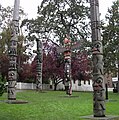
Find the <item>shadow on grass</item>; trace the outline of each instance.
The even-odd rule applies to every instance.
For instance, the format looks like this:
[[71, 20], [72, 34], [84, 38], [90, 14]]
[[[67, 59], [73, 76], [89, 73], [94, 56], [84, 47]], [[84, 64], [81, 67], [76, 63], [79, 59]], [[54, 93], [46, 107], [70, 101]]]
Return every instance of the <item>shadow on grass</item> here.
[[27, 104], [28, 102], [29, 101], [19, 100], [0, 100], [0, 102], [2, 102], [10, 104]]

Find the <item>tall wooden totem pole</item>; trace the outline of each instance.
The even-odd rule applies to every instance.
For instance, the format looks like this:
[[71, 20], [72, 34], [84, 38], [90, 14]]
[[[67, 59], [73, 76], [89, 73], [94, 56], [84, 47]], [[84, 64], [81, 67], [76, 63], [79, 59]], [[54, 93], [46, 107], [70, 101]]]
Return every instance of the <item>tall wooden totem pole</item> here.
[[9, 57], [9, 64], [8, 79], [8, 100], [16, 100], [16, 89], [15, 89], [17, 78], [17, 48], [18, 36], [19, 20], [19, 6], [20, 2], [19, 0], [15, 0], [14, 4], [13, 19], [11, 29], [11, 39], [9, 43], [9, 49], [8, 53]]
[[72, 87], [71, 74], [71, 42], [67, 36], [64, 40], [64, 46], [65, 44], [64, 48], [65, 47], [64, 55], [65, 69], [64, 70], [65, 74], [65, 78], [64, 82], [65, 86], [66, 94], [71, 95], [72, 93]]
[[94, 90], [93, 95], [93, 105], [94, 117], [105, 117], [105, 96], [104, 83], [104, 79], [103, 74], [104, 76], [103, 69], [103, 54], [102, 45], [100, 29], [100, 21], [99, 8], [99, 4], [98, 0], [90, 0], [91, 14], [91, 21], [92, 37], [92, 42], [93, 46], [92, 51], [93, 70], [93, 92]]
[[64, 63], [65, 65], [64, 66], [65, 70], [64, 68], [65, 77], [64, 82], [66, 93], [66, 94], [71, 95], [72, 95], [72, 87], [71, 72], [71, 56], [72, 50], [80, 49], [78, 48], [81, 46], [81, 42], [76, 42], [75, 44], [71, 45], [71, 40], [70, 40], [68, 35], [66, 35], [66, 38], [64, 40], [64, 47], [61, 46], [57, 47], [57, 53], [64, 53]]
[[36, 81], [36, 90], [38, 91], [42, 91], [42, 59], [43, 59], [42, 55], [43, 57], [42, 52], [42, 41], [40, 41], [40, 40], [36, 38], [37, 46], [37, 53], [36, 51], [37, 55], [37, 66], [36, 70], [37, 74]]

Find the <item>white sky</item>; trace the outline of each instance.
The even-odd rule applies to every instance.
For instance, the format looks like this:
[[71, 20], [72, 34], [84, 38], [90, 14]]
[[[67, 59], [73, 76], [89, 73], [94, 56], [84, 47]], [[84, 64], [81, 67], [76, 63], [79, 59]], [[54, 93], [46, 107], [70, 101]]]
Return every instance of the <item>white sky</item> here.
[[[24, 12], [28, 14], [28, 18], [35, 18], [37, 15], [37, 6], [40, 5], [40, 4], [42, 0], [20, 0], [20, 5], [24, 10]], [[109, 6], [110, 7], [112, 5], [112, 1], [116, 1], [114, 0], [99, 0], [99, 7], [101, 15], [101, 19], [104, 19], [106, 13]], [[14, 0], [0, 0], [0, 4], [4, 7], [9, 6], [14, 6]]]

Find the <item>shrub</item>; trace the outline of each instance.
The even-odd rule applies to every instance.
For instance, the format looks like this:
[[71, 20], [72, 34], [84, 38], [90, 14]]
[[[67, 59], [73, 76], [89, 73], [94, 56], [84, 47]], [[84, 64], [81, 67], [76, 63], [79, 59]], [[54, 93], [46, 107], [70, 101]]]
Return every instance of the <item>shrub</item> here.
[[0, 96], [2, 96], [6, 89], [6, 84], [5, 86], [6, 81], [4, 79], [2, 82], [2, 77], [0, 75]]

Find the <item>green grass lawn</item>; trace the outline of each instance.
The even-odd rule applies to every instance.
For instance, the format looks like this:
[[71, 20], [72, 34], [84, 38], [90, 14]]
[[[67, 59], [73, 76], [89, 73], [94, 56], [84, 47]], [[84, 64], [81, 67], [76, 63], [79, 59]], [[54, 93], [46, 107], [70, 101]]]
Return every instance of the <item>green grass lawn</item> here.
[[[40, 93], [33, 91], [25, 91], [21, 92], [18, 92], [17, 95], [17, 100], [24, 100], [29, 102], [26, 104], [8, 104], [4, 102], [3, 101], [3, 100], [7, 100], [7, 96], [6, 92], [1, 98], [0, 96], [0, 120], [83, 120], [80, 118], [81, 116], [92, 115], [93, 114], [93, 110], [92, 105], [93, 107], [92, 97], [92, 93], [90, 92], [73, 92], [73, 96], [75, 97], [68, 97], [66, 96], [64, 91], [48, 91], [44, 93]], [[110, 92], [109, 95], [109, 100], [113, 100], [109, 102], [106, 102], [106, 115], [119, 115], [119, 94], [115, 94]]]

